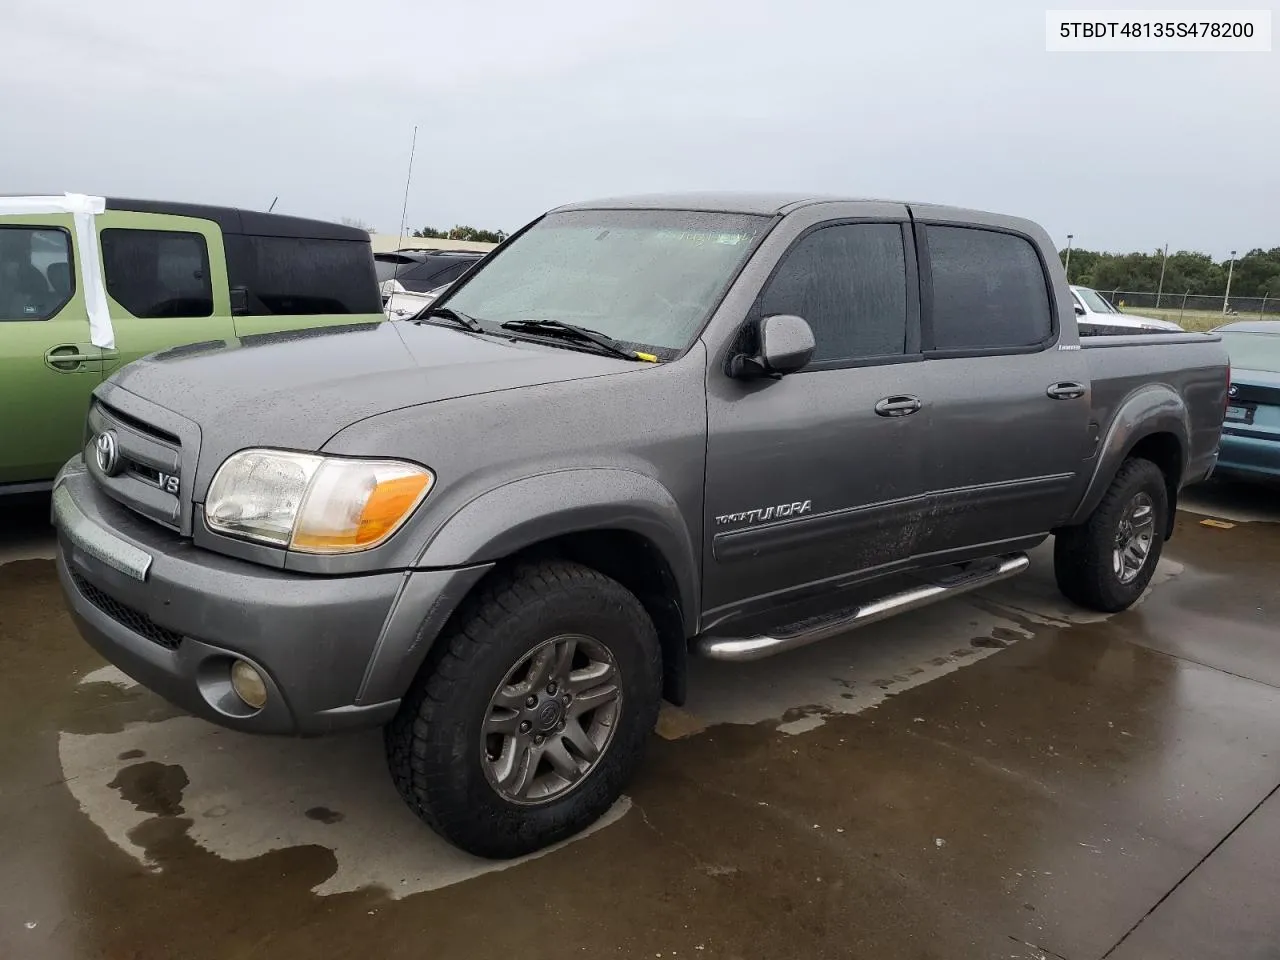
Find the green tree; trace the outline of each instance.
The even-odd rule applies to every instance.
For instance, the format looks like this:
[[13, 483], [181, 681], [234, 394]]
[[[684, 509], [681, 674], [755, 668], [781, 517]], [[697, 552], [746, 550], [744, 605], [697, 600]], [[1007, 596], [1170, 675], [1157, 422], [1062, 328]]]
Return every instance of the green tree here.
[[1280, 246], [1269, 250], [1255, 249], [1248, 252], [1237, 260], [1234, 266], [1232, 281], [1232, 295], [1244, 297], [1253, 296], [1261, 297], [1266, 291], [1270, 295], [1280, 296], [1280, 287], [1276, 287], [1276, 279], [1280, 272]]
[[504, 231], [479, 229], [464, 225], [458, 225], [448, 230], [441, 230], [428, 226], [414, 232], [412, 236], [420, 238], [444, 239], [490, 243], [497, 244], [506, 239], [507, 235]]

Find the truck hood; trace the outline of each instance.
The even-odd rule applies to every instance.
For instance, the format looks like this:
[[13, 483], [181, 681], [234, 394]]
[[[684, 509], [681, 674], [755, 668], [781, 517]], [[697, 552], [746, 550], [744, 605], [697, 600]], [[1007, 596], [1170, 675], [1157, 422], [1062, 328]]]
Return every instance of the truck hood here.
[[200, 426], [204, 447], [234, 448], [258, 444], [317, 450], [339, 430], [366, 417], [406, 407], [461, 397], [634, 370], [634, 362], [567, 349], [480, 335], [438, 325], [388, 321], [325, 327], [185, 345], [148, 356], [123, 367], [106, 382], [180, 414]]

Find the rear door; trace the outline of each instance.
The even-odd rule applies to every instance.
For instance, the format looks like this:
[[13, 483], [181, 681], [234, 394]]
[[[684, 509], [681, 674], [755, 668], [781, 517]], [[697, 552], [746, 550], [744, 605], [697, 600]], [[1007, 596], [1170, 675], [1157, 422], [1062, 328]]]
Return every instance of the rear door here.
[[340, 325], [381, 322], [384, 318], [375, 264], [368, 240], [361, 240], [244, 234], [231, 238], [233, 271], [236, 287], [245, 287], [245, 302], [237, 306], [235, 333], [240, 338], [279, 332]]
[[746, 330], [759, 317], [778, 314], [801, 315], [813, 329], [817, 350], [807, 368], [776, 380], [741, 381], [727, 377], [722, 363], [714, 359], [708, 369], [708, 435], [704, 538], [704, 609], [710, 622], [748, 614], [812, 590], [824, 592], [873, 569], [908, 560], [923, 503], [920, 468], [925, 423], [911, 404], [920, 370], [917, 277], [905, 207], [886, 204], [850, 205], [850, 218], [835, 221], [821, 206], [792, 215], [774, 232], [789, 231], [790, 242], [749, 311]]
[[0, 485], [38, 483], [51, 480], [63, 463], [80, 449], [90, 394], [101, 378], [101, 352], [90, 343], [89, 323], [82, 290], [80, 262], [74, 251], [72, 216], [68, 214], [0, 218]]
[[142, 356], [177, 345], [231, 339], [235, 334], [229, 306], [226, 261], [220, 227], [213, 221], [184, 217], [110, 210], [97, 218], [105, 282], [116, 347], [105, 356], [104, 375]]
[[1005, 542], [1044, 533], [1067, 517], [1085, 456], [1089, 455], [1090, 394], [1084, 361], [1067, 320], [1065, 339], [1049, 268], [1032, 239], [1013, 230], [917, 212], [923, 294], [923, 335], [930, 396], [926, 411], [927, 437], [922, 470], [931, 495], [929, 521], [923, 526], [917, 553], [927, 555]]

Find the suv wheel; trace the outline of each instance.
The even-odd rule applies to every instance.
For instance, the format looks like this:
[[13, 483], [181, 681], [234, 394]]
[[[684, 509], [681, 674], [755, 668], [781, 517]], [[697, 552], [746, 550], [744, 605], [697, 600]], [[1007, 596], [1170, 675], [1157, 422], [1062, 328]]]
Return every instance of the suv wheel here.
[[599, 818], [617, 800], [639, 764], [660, 703], [660, 649], [654, 626], [637, 598], [614, 580], [578, 564], [554, 561], [523, 566], [492, 581], [466, 603], [449, 632], [438, 639], [425, 666], [384, 734], [391, 772], [402, 797], [424, 821], [451, 843], [480, 857], [507, 858], [530, 853], [575, 834]]
[[1104, 612], [1117, 612], [1128, 608], [1139, 598], [1149, 583], [1162, 552], [1168, 498], [1164, 475], [1152, 461], [1134, 458], [1124, 463], [1098, 506], [1084, 524], [1061, 531], [1055, 537], [1055, 572], [1059, 589], [1069, 599], [1082, 606]]

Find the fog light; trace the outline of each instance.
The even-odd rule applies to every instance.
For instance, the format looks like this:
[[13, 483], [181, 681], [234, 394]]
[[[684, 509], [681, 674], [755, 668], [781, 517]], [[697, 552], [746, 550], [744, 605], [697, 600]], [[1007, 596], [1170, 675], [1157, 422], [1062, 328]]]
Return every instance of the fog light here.
[[256, 668], [243, 660], [236, 660], [231, 667], [231, 683], [235, 692], [247, 705], [256, 710], [265, 706], [267, 699], [267, 689], [264, 679]]

